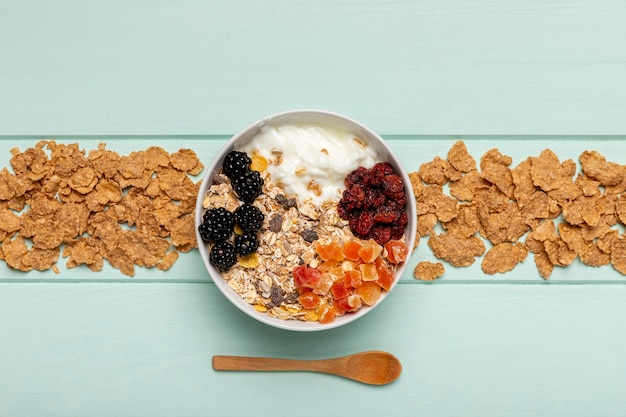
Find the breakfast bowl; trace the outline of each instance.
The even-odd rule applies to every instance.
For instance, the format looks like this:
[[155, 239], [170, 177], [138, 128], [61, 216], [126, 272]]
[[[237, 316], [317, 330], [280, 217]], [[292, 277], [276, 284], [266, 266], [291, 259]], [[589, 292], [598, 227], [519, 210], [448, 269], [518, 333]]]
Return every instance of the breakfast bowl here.
[[315, 331], [335, 328], [355, 321], [378, 306], [395, 287], [407, 264], [416, 236], [416, 208], [408, 175], [388, 145], [379, 135], [355, 120], [329, 111], [304, 109], [282, 112], [258, 120], [233, 136], [222, 148], [208, 167], [200, 185], [195, 214], [196, 236], [202, 261], [216, 286], [231, 303], [250, 317], [273, 327], [295, 331]]

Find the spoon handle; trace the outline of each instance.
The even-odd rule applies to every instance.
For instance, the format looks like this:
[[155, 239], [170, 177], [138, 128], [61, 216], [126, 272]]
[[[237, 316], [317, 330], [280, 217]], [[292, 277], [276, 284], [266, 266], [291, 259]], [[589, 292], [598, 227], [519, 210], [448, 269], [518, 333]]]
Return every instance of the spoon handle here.
[[326, 360], [304, 360], [255, 357], [237, 356], [215, 355], [212, 359], [212, 365], [215, 370], [230, 371], [306, 371], [331, 372], [334, 370], [329, 368]]

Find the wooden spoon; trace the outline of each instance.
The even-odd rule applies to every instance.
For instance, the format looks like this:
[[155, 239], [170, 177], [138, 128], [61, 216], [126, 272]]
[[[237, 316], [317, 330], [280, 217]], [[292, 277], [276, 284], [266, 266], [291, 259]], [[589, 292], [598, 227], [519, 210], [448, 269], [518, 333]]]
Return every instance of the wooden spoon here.
[[379, 385], [390, 383], [398, 378], [402, 369], [400, 361], [392, 354], [382, 351], [366, 351], [355, 354], [336, 358], [317, 360], [303, 360], [272, 358], [214, 355], [212, 361], [213, 369], [220, 371], [308, 371], [332, 374], [368, 384]]

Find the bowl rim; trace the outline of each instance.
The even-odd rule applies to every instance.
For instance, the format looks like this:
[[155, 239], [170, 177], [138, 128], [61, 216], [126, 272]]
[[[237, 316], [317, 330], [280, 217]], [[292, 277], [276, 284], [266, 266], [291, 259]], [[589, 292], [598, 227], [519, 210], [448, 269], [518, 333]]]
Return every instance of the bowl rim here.
[[244, 300], [231, 288], [209, 261], [207, 246], [201, 239], [198, 229], [204, 209], [203, 205], [204, 195], [213, 182], [213, 177], [221, 165], [224, 156], [235, 148], [235, 144], [243, 139], [248, 140], [256, 135], [261, 128], [274, 123], [280, 125], [282, 120], [288, 120], [292, 118], [316, 118], [320, 117], [331, 120], [323, 123], [338, 125], [353, 134], [357, 131], [367, 143], [376, 142], [377, 152], [384, 151], [385, 155], [379, 156], [381, 160], [392, 163], [397, 174], [402, 178], [407, 196], [407, 205], [406, 210], [409, 215], [409, 221], [405, 230], [405, 240], [409, 248], [409, 258], [412, 252], [412, 243], [415, 239], [417, 226], [416, 215], [416, 203], [411, 191], [411, 184], [406, 170], [400, 160], [382, 137], [368, 127], [352, 118], [336, 112], [318, 109], [303, 108], [284, 111], [266, 116], [250, 124], [232, 136], [215, 155], [212, 161], [206, 170], [199, 188], [196, 204], [194, 227], [199, 251], [206, 270], [212, 281], [220, 291], [234, 306], [247, 315], [256, 320], [273, 327], [285, 330], [309, 332], [314, 331], [330, 330], [353, 322], [370, 312], [388, 297], [398, 283], [407, 266], [409, 259], [398, 265], [395, 274], [395, 278], [389, 290], [382, 293], [380, 299], [372, 306], [364, 306], [356, 312], [343, 315], [326, 324], [295, 320], [283, 320], [258, 311]]

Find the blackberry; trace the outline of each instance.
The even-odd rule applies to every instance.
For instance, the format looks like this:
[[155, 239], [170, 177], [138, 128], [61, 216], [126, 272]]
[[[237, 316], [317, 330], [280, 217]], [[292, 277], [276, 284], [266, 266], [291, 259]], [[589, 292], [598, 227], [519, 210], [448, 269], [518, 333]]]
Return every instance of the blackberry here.
[[250, 255], [255, 252], [258, 248], [259, 244], [259, 239], [256, 233], [252, 232], [245, 232], [241, 235], [236, 235], [234, 248], [236, 253], [242, 256]]
[[258, 231], [261, 227], [264, 220], [264, 216], [262, 212], [255, 206], [248, 204], [243, 204], [236, 209], [234, 213], [235, 222], [243, 229], [247, 232], [254, 232]]
[[223, 162], [222, 169], [226, 176], [232, 179], [241, 175], [245, 172], [248, 171], [252, 161], [250, 157], [244, 152], [234, 151], [234, 150], [229, 153], [225, 157]]
[[210, 252], [210, 260], [211, 264], [215, 266], [219, 271], [224, 272], [228, 271], [231, 267], [235, 265], [237, 261], [236, 253], [234, 247], [228, 242], [223, 241], [215, 244], [212, 248]]
[[203, 221], [198, 230], [202, 239], [207, 242], [218, 242], [227, 240], [232, 234], [235, 222], [234, 214], [222, 207], [207, 210], [203, 215]]
[[258, 171], [247, 171], [242, 174], [232, 179], [231, 182], [232, 187], [240, 200], [246, 203], [251, 204], [261, 194], [263, 181]]

